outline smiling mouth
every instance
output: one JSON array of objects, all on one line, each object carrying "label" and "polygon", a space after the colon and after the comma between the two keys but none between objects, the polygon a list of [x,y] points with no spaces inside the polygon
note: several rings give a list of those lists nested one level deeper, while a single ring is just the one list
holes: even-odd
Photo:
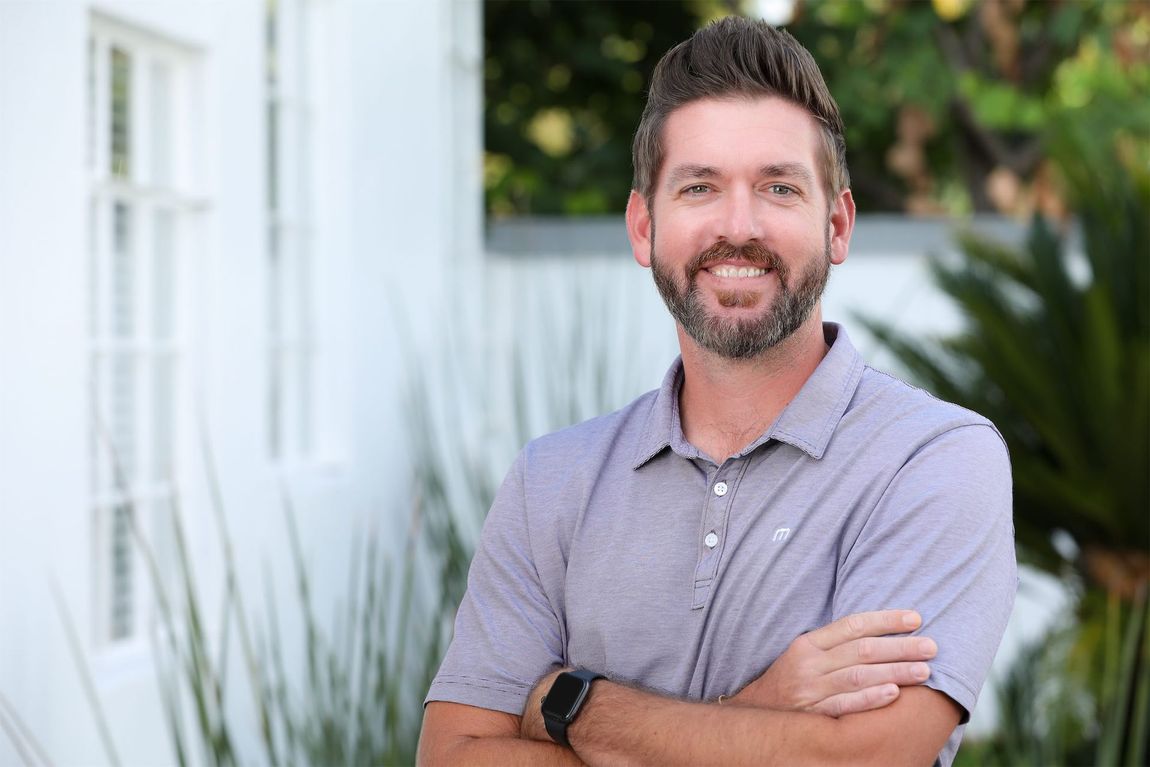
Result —
[{"label": "smiling mouth", "polygon": [[765,275],[772,270],[769,269],[756,267],[739,267],[722,265],[705,269],[711,274],[719,277],[728,278],[740,278],[757,277]]}]

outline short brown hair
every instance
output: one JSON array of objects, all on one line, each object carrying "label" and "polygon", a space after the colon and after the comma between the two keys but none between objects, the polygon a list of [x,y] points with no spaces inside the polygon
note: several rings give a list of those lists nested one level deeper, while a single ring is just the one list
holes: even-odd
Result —
[{"label": "short brown hair", "polygon": [[821,125],[823,181],[831,198],[849,185],[844,130],[838,108],[811,54],[789,32],[778,30],[763,21],[731,16],[709,24],[666,53],[658,63],[652,76],[646,105],[633,142],[634,188],[651,203],[664,154],[662,136],[664,124],[674,110],[691,102],[706,98],[778,96],[806,109]]}]

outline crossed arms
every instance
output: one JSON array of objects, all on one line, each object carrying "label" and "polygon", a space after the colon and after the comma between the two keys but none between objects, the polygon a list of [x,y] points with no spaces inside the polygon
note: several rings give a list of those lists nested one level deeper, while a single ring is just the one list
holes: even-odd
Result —
[{"label": "crossed arms", "polygon": [[[470,668],[492,658],[503,674],[481,697],[506,713],[449,702],[430,702],[426,709],[420,752],[421,764],[640,764],[839,763],[928,764],[936,759],[964,712],[972,706],[1007,619],[1016,585],[1009,511],[1010,473],[998,434],[981,426],[948,429],[917,451],[885,486],[861,534],[853,535],[850,555],[835,574],[835,614],[857,613],[799,637],[765,669],[747,668],[747,657],[726,657],[727,664],[738,664],[740,681],[761,672],[727,704],[678,701],[606,681],[595,682],[588,700],[568,734],[573,750],[553,745],[543,733],[539,703],[564,657],[561,626],[531,556],[523,477],[513,472],[505,505],[495,504],[485,532],[489,545],[473,567],[478,595],[515,607],[492,618],[470,603],[460,611],[469,639],[449,670],[454,679],[435,694],[464,686]],[[946,646],[936,659],[933,648],[917,647],[922,638],[904,635],[920,626],[917,614],[908,625],[905,611],[861,612],[899,602],[930,610],[927,629]],[[545,672],[524,703],[517,682]],[[948,693],[920,687],[928,659],[933,681]],[[476,615],[488,616],[477,633]],[[933,520],[932,524],[909,524],[908,520]]]},{"label": "crossed arms", "polygon": [[914,630],[921,619],[910,611],[885,611],[853,615],[798,637],[768,669],[723,705],[676,700],[603,680],[595,683],[588,701],[568,733],[572,750],[553,744],[543,728],[539,703],[559,671],[543,676],[528,697],[522,716],[448,702],[430,702],[426,709],[419,753],[420,764],[516,765],[681,764],[931,764],[961,717],[962,709],[945,694],[919,685],[928,675],[925,663],[937,650],[930,639],[892,635]]}]

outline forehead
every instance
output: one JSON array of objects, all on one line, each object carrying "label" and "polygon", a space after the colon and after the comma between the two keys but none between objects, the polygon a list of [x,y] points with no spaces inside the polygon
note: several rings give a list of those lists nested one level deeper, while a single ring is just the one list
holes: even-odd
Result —
[{"label": "forehead", "polygon": [[724,174],[735,174],[781,163],[797,163],[807,168],[812,178],[820,178],[819,163],[820,130],[818,121],[804,109],[782,98],[766,96],[749,98],[700,99],[678,108],[669,115],[663,129],[663,156],[660,171],[660,182],[667,177],[667,169],[686,164],[710,167]]}]

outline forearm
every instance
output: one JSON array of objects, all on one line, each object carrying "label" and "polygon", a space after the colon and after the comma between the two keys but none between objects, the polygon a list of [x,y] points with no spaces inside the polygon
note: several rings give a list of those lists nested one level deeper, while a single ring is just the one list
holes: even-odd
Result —
[{"label": "forearm", "polygon": [[553,743],[529,740],[515,737],[461,737],[449,742],[425,745],[421,743],[418,763],[423,767],[433,767],[463,765],[478,767],[583,767],[585,763],[571,750]]},{"label": "forearm", "polygon": [[[601,681],[597,683],[580,717],[572,726],[568,736],[577,755],[588,764],[673,765],[722,764],[726,765],[881,764],[931,764],[958,718],[956,711],[952,720],[922,728],[914,726],[915,703],[901,700],[887,710],[857,714],[837,719],[816,714],[774,711],[746,706],[724,706],[675,700]],[[918,690],[930,696],[941,695],[931,690]]]},{"label": "forearm", "polygon": [[[726,765],[799,764],[786,743],[792,732],[784,723],[811,725],[802,719],[825,720],[826,727],[833,727],[835,720],[817,715],[784,714],[751,707],[715,705],[674,700],[612,684],[597,684],[591,698],[570,733],[570,740],[578,755],[589,764],[674,765],[722,764]],[[827,763],[829,754],[811,754],[813,761]]]},{"label": "forearm", "polygon": [[554,744],[544,738],[533,740],[520,738],[520,717],[503,712],[448,702],[437,701],[429,703],[425,710],[417,760],[421,767],[453,767],[457,765],[489,765],[493,767],[539,765],[562,767],[578,767],[584,764],[572,750]]}]

